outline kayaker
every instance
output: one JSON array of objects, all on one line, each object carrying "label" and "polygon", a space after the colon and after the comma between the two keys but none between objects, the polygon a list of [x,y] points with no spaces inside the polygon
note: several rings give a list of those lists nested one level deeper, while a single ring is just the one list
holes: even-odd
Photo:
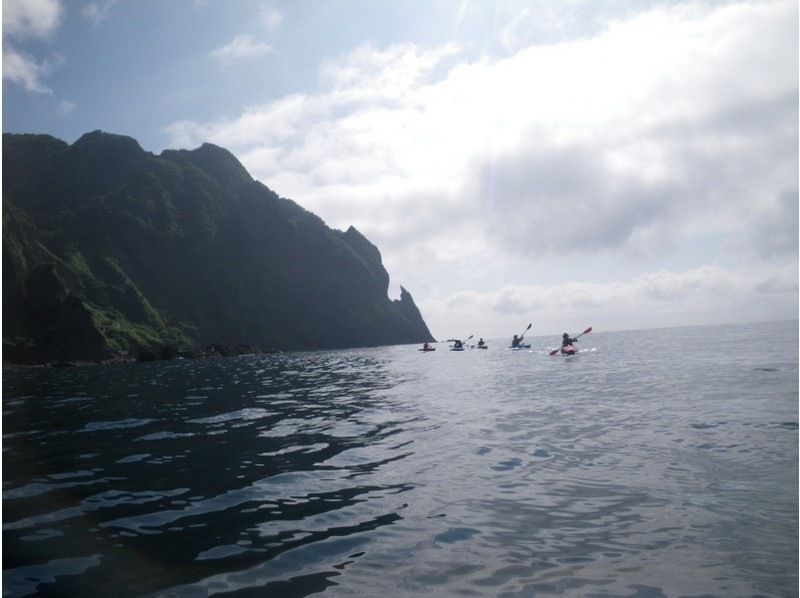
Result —
[{"label": "kayaker", "polygon": [[455,339],[454,340],[454,347],[452,348],[460,349],[458,348],[463,348],[463,343],[461,340]]},{"label": "kayaker", "polygon": [[476,345],[480,348],[483,348],[485,345],[485,343],[481,337]]},{"label": "kayaker", "polygon": [[429,350],[429,346],[428,342],[424,342],[422,350],[425,351]]},{"label": "kayaker", "polygon": [[523,339],[522,335],[518,337],[515,333],[511,342],[511,347],[514,348],[519,346]]},{"label": "kayaker", "polygon": [[571,355],[576,353],[576,352],[573,346],[573,343],[577,342],[577,338],[570,338],[567,332],[562,335],[562,341],[561,352],[562,354]]}]

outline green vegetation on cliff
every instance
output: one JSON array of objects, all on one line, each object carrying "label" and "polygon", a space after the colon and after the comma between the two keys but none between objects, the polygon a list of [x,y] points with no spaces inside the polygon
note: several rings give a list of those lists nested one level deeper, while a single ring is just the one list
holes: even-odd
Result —
[{"label": "green vegetation on cliff", "polygon": [[403,288],[400,300],[390,301],[387,295],[389,280],[377,248],[352,227],[346,233],[330,229],[318,217],[252,179],[233,154],[208,143],[193,151],[164,151],[159,157],[143,150],[134,139],[97,131],[85,135],[72,145],[45,135],[3,135],[3,359],[14,362],[98,359],[171,345],[201,346],[216,342],[286,349],[351,347],[431,341],[431,336],[410,295]]}]

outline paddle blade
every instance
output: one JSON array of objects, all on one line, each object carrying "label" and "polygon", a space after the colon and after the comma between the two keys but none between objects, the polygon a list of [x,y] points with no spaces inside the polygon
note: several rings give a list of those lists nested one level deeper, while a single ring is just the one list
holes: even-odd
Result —
[{"label": "paddle blade", "polygon": [[556,354],[559,350],[560,349],[555,349],[553,350],[548,354],[552,356]]},{"label": "paddle blade", "polygon": [[590,333],[592,331],[592,327],[589,327],[580,334],[583,335]]}]

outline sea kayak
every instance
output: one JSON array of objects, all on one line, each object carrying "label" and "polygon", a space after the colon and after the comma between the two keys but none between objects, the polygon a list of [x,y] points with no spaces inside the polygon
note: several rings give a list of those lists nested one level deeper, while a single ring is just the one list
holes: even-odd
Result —
[{"label": "sea kayak", "polygon": [[426,352],[436,351],[436,348],[432,348],[428,347],[430,348],[421,348],[417,351]]},{"label": "sea kayak", "polygon": [[515,350],[520,349],[530,349],[531,345],[529,344],[518,344],[520,345],[512,346],[510,348]]},{"label": "sea kayak", "polygon": [[462,347],[452,347],[451,346],[450,351],[463,351],[466,350]]},{"label": "sea kayak", "polygon": [[573,345],[564,345],[560,350],[560,354],[564,356],[571,356],[576,354],[577,352]]}]

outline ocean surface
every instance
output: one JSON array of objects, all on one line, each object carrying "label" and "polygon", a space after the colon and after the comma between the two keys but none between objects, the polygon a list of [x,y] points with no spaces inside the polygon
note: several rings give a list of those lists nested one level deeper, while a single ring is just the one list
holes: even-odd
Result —
[{"label": "ocean surface", "polygon": [[491,342],[489,350],[418,352],[416,346],[68,368],[3,368],[3,596],[152,596],[302,596],[320,592],[330,596],[798,596],[798,322],[784,322],[607,333],[597,330],[579,340],[580,355],[568,358],[546,354],[557,338],[530,337],[531,351],[511,351],[507,340]]}]

